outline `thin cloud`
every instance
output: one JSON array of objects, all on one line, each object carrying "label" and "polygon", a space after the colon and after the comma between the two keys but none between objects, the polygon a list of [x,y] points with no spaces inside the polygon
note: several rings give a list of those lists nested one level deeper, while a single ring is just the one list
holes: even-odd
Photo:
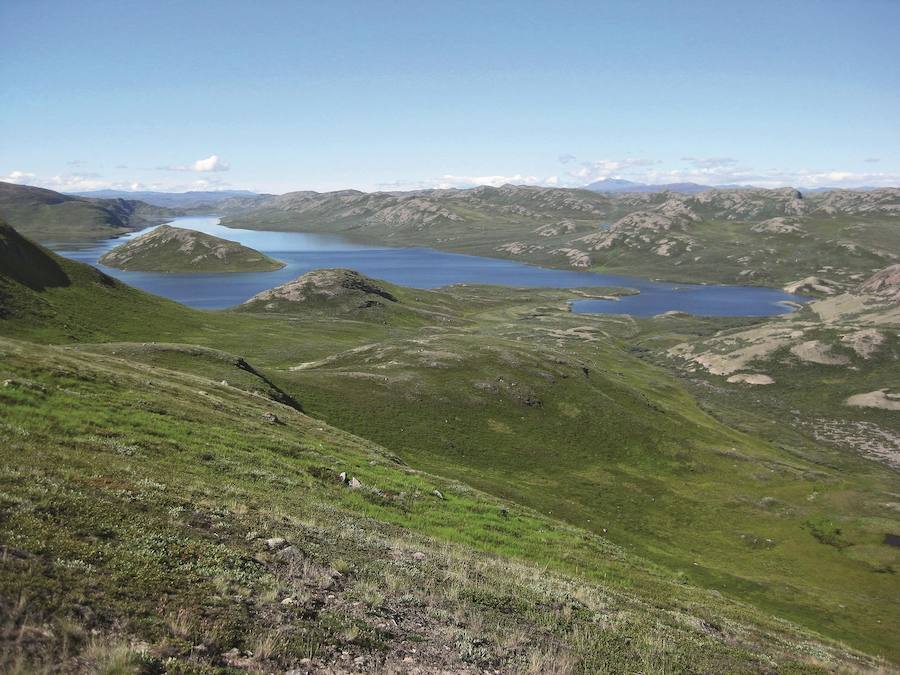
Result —
[{"label": "thin cloud", "polygon": [[608,178],[620,177],[624,174],[628,174],[640,168],[652,166],[658,164],[659,160],[644,158],[625,158],[623,159],[607,159],[583,162],[579,164],[577,169],[567,172],[567,176],[573,181],[582,184],[588,183]]},{"label": "thin cloud", "polygon": [[481,186],[499,187],[506,184],[539,186],[554,184],[557,180],[555,176],[545,180],[537,176],[520,174],[508,175],[496,175],[466,176],[447,174],[439,178],[419,181],[407,181],[401,180],[376,184],[376,189],[383,191],[396,191],[434,189],[466,189]]},{"label": "thin cloud", "polygon": [[108,180],[99,174],[86,172],[69,173],[47,176],[40,176],[31,172],[16,170],[4,176],[0,176],[0,181],[49,189],[60,192],[84,192],[107,189],[133,192],[138,191],[182,192],[191,191],[215,191],[233,189],[232,185],[225,181],[217,178],[202,178],[186,183],[173,184],[157,183],[145,183],[134,180]]},{"label": "thin cloud", "polygon": [[730,157],[683,157],[682,160],[689,163],[693,166],[699,169],[719,169],[736,166],[739,162],[735,159]]},{"label": "thin cloud", "polygon": [[870,158],[865,158],[863,161],[866,163],[878,163],[882,160],[881,159],[877,157],[868,157]]},{"label": "thin cloud", "polygon": [[538,185],[543,182],[538,176],[516,174],[514,175],[459,176],[455,175],[444,175],[438,182],[438,187],[445,189],[455,187],[473,187],[484,185],[495,187],[499,187],[506,184],[525,185]]},{"label": "thin cloud", "polygon": [[831,187],[840,188],[879,187],[893,187],[900,186],[900,173],[882,172],[856,172],[844,170],[796,170],[773,169],[761,171],[743,167],[706,169],[692,168],[647,172],[634,177],[641,182],[655,184],[690,182],[706,185],[737,185],[770,188],[788,187],[809,188]]},{"label": "thin cloud", "polygon": [[228,171],[231,166],[217,155],[214,154],[209,157],[197,160],[190,164],[184,165],[170,165],[158,168],[162,170],[175,171],[204,172],[215,172]]}]

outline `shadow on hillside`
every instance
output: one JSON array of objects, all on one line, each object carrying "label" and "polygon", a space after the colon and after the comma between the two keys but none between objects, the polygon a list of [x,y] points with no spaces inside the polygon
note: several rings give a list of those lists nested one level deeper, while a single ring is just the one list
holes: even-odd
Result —
[{"label": "shadow on hillside", "polygon": [[44,249],[22,236],[6,223],[0,222],[0,275],[37,291],[41,291],[53,287],[69,286],[71,282],[68,276],[59,263]]}]

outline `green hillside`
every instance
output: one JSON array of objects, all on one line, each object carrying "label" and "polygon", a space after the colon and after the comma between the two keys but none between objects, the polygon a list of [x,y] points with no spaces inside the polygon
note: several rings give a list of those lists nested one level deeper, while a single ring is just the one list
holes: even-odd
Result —
[{"label": "green hillside", "polygon": [[44,241],[76,241],[98,239],[114,236],[171,218],[178,213],[170,209],[149,205],[139,201],[122,199],[97,199],[71,196],[40,188],[0,182],[0,217],[21,232],[33,238]]},{"label": "green hillside", "polygon": [[[202,377],[126,360],[2,339],[2,386],[4,459],[0,476],[3,552],[0,574],[4,634],[24,636],[4,649],[4,669],[56,668],[97,672],[173,669],[214,672],[234,668],[270,671],[296,667],[359,667],[370,670],[443,667],[469,673],[494,668],[532,672],[672,672],[753,672],[777,668],[785,672],[823,672],[837,666],[874,668],[875,662],[715,594],[701,591],[593,535],[459,484],[407,468],[380,447],[327,426],[295,410]],[[355,490],[337,480],[346,470],[363,485]]]}]

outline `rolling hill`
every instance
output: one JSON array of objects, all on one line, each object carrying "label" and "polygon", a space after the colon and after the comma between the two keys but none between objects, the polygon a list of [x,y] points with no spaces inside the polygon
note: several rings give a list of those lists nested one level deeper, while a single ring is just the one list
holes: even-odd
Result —
[{"label": "rolling hill", "polygon": [[128,191],[107,189],[85,192],[73,193],[75,196],[94,199],[113,199],[138,200],[151,205],[175,209],[181,209],[201,212],[205,210],[215,210],[223,201],[236,200],[260,201],[273,195],[263,195],[247,190],[194,191],[180,192]]},{"label": "rolling hill", "polygon": [[674,281],[784,286],[811,276],[824,276],[835,282],[835,290],[845,289],[900,258],[900,189],[888,188],[866,191],[833,191],[804,194],[792,189],[721,189],[695,193],[616,193],[506,185],[498,188],[484,186],[467,190],[433,190],[403,193],[368,193],[345,191],[329,193],[297,192],[269,198],[260,206],[223,209],[223,223],[231,227],[336,233],[366,242],[400,246],[425,246],[472,254],[511,258],[531,263],[601,272],[645,275]]},{"label": "rolling hill", "polygon": [[272,271],[285,267],[283,263],[236,242],[193,230],[162,225],[109,251],[100,258],[99,262],[104,265],[125,270],[176,273],[223,273]]},{"label": "rolling hill", "polygon": [[0,217],[21,232],[40,240],[56,240],[61,241],[98,239],[114,236],[171,218],[175,213],[168,209],[153,206],[131,199],[91,199],[66,195],[46,189],[0,182]]}]

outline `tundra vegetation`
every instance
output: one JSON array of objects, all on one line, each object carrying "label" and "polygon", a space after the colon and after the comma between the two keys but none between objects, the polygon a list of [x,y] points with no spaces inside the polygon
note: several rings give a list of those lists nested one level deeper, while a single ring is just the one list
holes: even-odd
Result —
[{"label": "tundra vegetation", "polygon": [[[0,448],[0,593],[4,670],[221,672],[230,670],[522,672],[892,672],[900,658],[896,534],[900,535],[898,309],[896,190],[800,196],[788,192],[735,191],[737,195],[601,194],[526,188],[481,188],[411,195],[295,194],[276,204],[235,207],[232,224],[349,232],[374,240],[522,257],[533,262],[576,266],[571,255],[528,249],[531,240],[556,247],[593,233],[592,245],[569,246],[590,257],[588,268],[752,283],[800,284],[819,299],[791,316],[757,319],[571,314],[568,290],[458,286],[428,291],[403,288],[347,270],[317,270],[224,312],[200,312],[135,290],[87,266],[55,256],[7,226],[0,227]],[[548,199],[575,224],[523,240],[524,219],[547,224]],[[514,231],[522,252],[497,251]],[[484,214],[509,213],[488,232]]]}]

